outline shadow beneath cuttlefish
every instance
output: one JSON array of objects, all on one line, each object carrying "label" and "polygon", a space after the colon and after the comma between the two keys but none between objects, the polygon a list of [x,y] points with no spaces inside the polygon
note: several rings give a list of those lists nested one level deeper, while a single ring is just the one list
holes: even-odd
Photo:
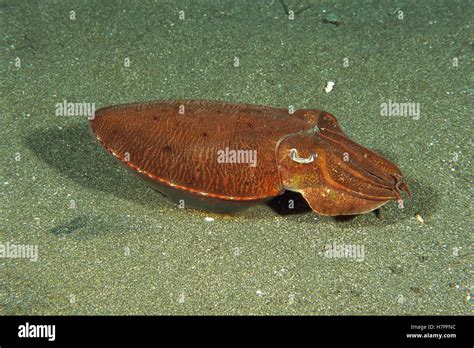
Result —
[{"label": "shadow beneath cuttlefish", "polygon": [[[91,137],[88,127],[82,123],[68,127],[43,129],[33,132],[26,136],[25,141],[27,146],[45,162],[64,175],[86,188],[101,191],[146,206],[150,206],[168,208],[176,205],[132,175],[111,156]],[[405,200],[405,205],[404,209],[399,209],[397,202],[390,202],[373,213],[354,216],[341,216],[332,218],[343,226],[351,227],[352,222],[356,221],[358,225],[391,224],[396,223],[401,220],[413,218],[417,212],[424,217],[428,217],[438,208],[439,197],[430,184],[414,180],[409,176],[406,180],[413,196]],[[266,204],[279,215],[286,216],[297,214],[312,213],[311,208],[299,193],[288,191],[272,199]]]},{"label": "shadow beneath cuttlefish", "polygon": [[35,131],[26,136],[25,143],[38,157],[63,175],[73,180],[85,188],[104,192],[143,205],[166,206],[166,200],[159,195],[150,194],[151,188],[128,173],[127,169],[122,166],[111,156],[104,151],[95,139],[91,135],[87,125],[78,124],[60,128],[51,128]]}]

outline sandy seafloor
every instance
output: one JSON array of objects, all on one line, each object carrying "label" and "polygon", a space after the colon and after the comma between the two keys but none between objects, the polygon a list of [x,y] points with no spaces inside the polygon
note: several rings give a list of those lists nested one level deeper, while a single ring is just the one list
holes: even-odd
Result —
[{"label": "sandy seafloor", "polygon": [[[1,258],[0,314],[306,314],[313,315],[392,314],[470,314],[472,310],[472,222],[470,201],[472,108],[472,1],[449,1],[299,2],[286,0],[287,8],[296,11],[295,20],[289,20],[280,1],[170,2],[166,1],[0,1],[0,25],[2,30],[1,167],[1,243],[38,245],[39,259]],[[380,216],[370,213],[345,222],[308,212],[282,213],[268,205],[256,206],[235,216],[226,216],[179,208],[130,174],[89,136],[86,118],[55,116],[55,104],[62,101],[95,103],[97,108],[120,103],[174,98],[213,99],[287,107],[323,109],[335,114],[348,136],[392,159],[402,169],[413,195],[400,210],[394,201],[381,208]],[[380,116],[380,104],[388,101],[420,103],[420,117]],[[325,246],[332,243],[364,246],[365,260],[325,257]],[[328,94],[323,90],[328,80],[335,80],[335,89]],[[185,11],[185,20],[178,19],[180,9]],[[131,67],[124,67],[124,58],[130,58]],[[349,58],[349,67],[343,67],[343,58]],[[240,67],[234,67],[234,58],[239,57]],[[425,223],[414,217],[419,212]],[[69,19],[73,10],[77,19]]]}]

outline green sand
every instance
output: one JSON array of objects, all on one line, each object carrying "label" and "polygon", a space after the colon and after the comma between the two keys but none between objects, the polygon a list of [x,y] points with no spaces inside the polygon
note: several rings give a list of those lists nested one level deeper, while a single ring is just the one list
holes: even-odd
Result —
[{"label": "green sand", "polygon": [[[471,314],[472,273],[470,174],[472,115],[469,62],[472,58],[472,1],[400,1],[367,3],[347,1],[317,3],[286,0],[286,6],[298,13],[290,22],[280,1],[161,2],[129,1],[39,1],[0,1],[3,56],[1,115],[1,243],[38,245],[38,262],[20,258],[1,258],[0,314],[391,314]],[[97,108],[118,103],[172,98],[215,99],[287,107],[324,109],[337,116],[347,135],[393,160],[402,170],[413,194],[402,210],[393,201],[382,207],[380,217],[372,213],[344,222],[310,213],[282,214],[268,205],[257,206],[232,217],[176,208],[170,201],[127,172],[90,137],[85,117],[55,117],[55,104],[63,101],[95,103]],[[380,104],[389,101],[420,103],[420,118],[380,116]],[[365,260],[325,257],[325,245],[334,243],[364,246]],[[323,91],[328,79],[337,81],[334,90],[328,94]],[[185,21],[178,20],[179,10],[185,10]],[[415,213],[420,213],[425,223],[417,221]],[[21,58],[21,67],[15,67],[15,58]],[[349,58],[349,67],[343,67],[343,58]],[[404,18],[398,20],[398,10],[403,10]],[[132,66],[123,67],[128,56]],[[73,9],[77,19],[68,19]],[[241,64],[234,67],[235,56]]]}]

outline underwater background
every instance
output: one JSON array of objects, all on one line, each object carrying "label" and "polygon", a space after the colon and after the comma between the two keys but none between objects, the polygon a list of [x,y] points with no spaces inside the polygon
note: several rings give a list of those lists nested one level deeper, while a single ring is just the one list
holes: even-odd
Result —
[{"label": "underwater background", "polygon": [[[472,134],[472,1],[14,1],[0,0],[2,87],[0,141],[1,214],[0,233],[0,315],[66,314],[306,314],[310,315],[429,314],[472,314]],[[125,170],[91,138],[86,117],[56,116],[57,103],[94,103],[96,108],[122,103],[179,98],[222,100],[279,107],[312,108],[328,111],[337,117],[344,131],[357,142],[386,156],[400,166],[412,193],[401,210],[395,201],[382,206],[379,214],[369,213],[348,220],[315,215],[295,196],[295,210],[281,209],[288,203],[282,197],[232,216],[180,208]],[[418,104],[419,115],[382,115],[380,106],[388,102]],[[349,246],[359,249],[357,256],[329,257],[328,248]],[[13,250],[23,244],[37,251],[36,257],[16,257]],[[326,93],[327,81],[334,81],[333,91]]]}]

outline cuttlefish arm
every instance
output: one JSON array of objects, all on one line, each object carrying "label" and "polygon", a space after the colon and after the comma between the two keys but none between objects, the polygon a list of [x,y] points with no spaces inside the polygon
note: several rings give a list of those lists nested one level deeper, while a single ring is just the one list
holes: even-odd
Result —
[{"label": "cuttlefish arm", "polygon": [[311,130],[298,133],[287,136],[278,143],[276,151],[279,172],[285,189],[300,192],[313,210],[322,215],[352,215],[366,213],[376,209],[391,200],[402,200],[402,190],[409,194],[408,186],[403,180],[403,175],[397,166],[387,159],[349,139],[342,131],[335,117],[328,113],[320,112],[315,127]]}]

